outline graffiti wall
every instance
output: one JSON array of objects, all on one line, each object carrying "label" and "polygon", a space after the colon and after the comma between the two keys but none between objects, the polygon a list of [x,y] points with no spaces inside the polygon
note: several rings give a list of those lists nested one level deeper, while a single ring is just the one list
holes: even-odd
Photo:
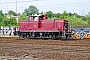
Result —
[{"label": "graffiti wall", "polygon": [[11,36],[15,34],[13,34],[14,30],[14,27],[5,26],[1,26],[0,29],[0,36]]}]

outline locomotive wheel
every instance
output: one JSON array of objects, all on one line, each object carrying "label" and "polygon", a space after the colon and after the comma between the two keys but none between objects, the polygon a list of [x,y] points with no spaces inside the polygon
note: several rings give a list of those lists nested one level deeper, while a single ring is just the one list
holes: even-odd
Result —
[{"label": "locomotive wheel", "polygon": [[27,34],[26,37],[27,38],[29,39],[29,34]]},{"label": "locomotive wheel", "polygon": [[22,33],[22,37],[25,38],[27,38],[27,34],[26,33]]},{"label": "locomotive wheel", "polygon": [[20,33],[20,35],[23,39],[24,38],[24,34],[22,33]]},{"label": "locomotive wheel", "polygon": [[66,36],[61,39],[66,40]]},{"label": "locomotive wheel", "polygon": [[25,38],[25,36],[23,35],[20,36],[23,38]]},{"label": "locomotive wheel", "polygon": [[56,35],[54,33],[52,36],[52,40],[55,40],[56,39]]}]

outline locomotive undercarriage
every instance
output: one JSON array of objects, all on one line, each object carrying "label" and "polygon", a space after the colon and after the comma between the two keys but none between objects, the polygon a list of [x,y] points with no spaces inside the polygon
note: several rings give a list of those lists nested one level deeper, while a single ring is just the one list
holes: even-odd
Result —
[{"label": "locomotive undercarriage", "polygon": [[52,40],[57,39],[70,39],[71,37],[71,33],[65,32],[20,32],[19,35],[20,37],[27,38],[33,38],[37,39],[35,38],[40,39],[54,39]]}]

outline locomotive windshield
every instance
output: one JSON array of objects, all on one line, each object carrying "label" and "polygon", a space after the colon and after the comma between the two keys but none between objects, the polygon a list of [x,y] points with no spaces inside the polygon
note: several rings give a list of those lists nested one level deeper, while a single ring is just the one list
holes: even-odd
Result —
[{"label": "locomotive windshield", "polygon": [[39,20],[43,20],[43,16],[39,16]]},{"label": "locomotive windshield", "polygon": [[45,15],[41,15],[39,16],[29,16],[29,20],[32,21],[44,20],[48,19],[47,18],[47,16]]},{"label": "locomotive windshield", "polygon": [[36,17],[38,16],[34,17],[34,21],[38,21],[38,17]]},{"label": "locomotive windshield", "polygon": [[46,20],[47,18],[47,16],[45,15],[41,15],[40,17],[39,15],[39,20]]},{"label": "locomotive windshield", "polygon": [[29,19],[31,21],[38,21],[38,16],[30,16]]}]

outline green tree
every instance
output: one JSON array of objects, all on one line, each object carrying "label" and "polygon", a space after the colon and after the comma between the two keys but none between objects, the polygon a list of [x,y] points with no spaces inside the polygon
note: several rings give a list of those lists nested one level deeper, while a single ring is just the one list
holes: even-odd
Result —
[{"label": "green tree", "polygon": [[11,15],[17,16],[17,13],[11,10],[8,11],[8,15],[12,16]]},{"label": "green tree", "polygon": [[65,11],[61,14],[60,19],[64,18],[65,19],[68,15],[69,14]]},{"label": "green tree", "polygon": [[44,12],[43,11],[38,14],[43,14]]},{"label": "green tree", "polygon": [[38,8],[32,5],[30,6],[28,7],[30,8],[25,9],[24,12],[25,14],[26,12],[27,16],[31,15],[38,14],[39,10],[37,9]]},{"label": "green tree", "polygon": [[48,17],[49,18],[51,19],[53,16],[53,12],[51,11],[47,11],[46,14]]},{"label": "green tree", "polygon": [[56,18],[60,18],[61,14],[59,13],[57,13],[56,16]]},{"label": "green tree", "polygon": [[28,18],[26,13],[23,13],[19,16],[18,20],[18,24],[19,26],[19,22],[22,20],[27,20]]},{"label": "green tree", "polygon": [[89,25],[90,23],[90,12],[88,12],[88,15],[87,13],[86,17]]},{"label": "green tree", "polygon": [[13,17],[11,17],[9,21],[9,26],[17,26],[17,20]]},{"label": "green tree", "polygon": [[75,17],[73,14],[70,18],[70,16],[67,16],[66,20],[68,20],[69,24],[75,25],[76,24],[77,25],[88,24],[87,21],[83,21],[82,18]]},{"label": "green tree", "polygon": [[70,16],[74,15],[70,12],[67,14]]},{"label": "green tree", "polygon": [[5,17],[4,17],[2,22],[2,26],[10,26],[9,23],[10,19]]},{"label": "green tree", "polygon": [[21,20],[27,20],[27,14],[26,13],[22,13],[19,17],[18,19]]},{"label": "green tree", "polygon": [[0,10],[0,26],[2,26],[3,22],[2,24],[4,16],[4,15],[2,10]]},{"label": "green tree", "polygon": [[53,13],[52,17],[55,18],[56,18],[56,13]]}]

